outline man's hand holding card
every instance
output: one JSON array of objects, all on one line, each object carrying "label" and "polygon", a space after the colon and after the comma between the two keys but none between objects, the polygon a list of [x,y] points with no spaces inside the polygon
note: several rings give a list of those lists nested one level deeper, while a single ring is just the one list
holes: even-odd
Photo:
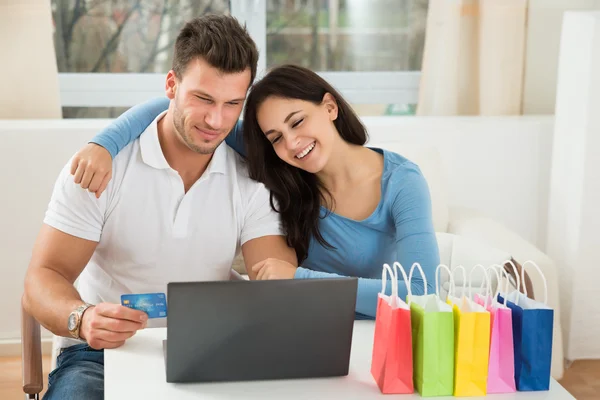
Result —
[{"label": "man's hand holding card", "polygon": [[137,310],[117,304],[107,303],[100,303],[87,309],[83,315],[81,325],[80,336],[87,342],[89,346],[95,349],[116,348],[124,344],[126,340],[133,336],[137,331],[146,327],[148,316],[144,311]]}]

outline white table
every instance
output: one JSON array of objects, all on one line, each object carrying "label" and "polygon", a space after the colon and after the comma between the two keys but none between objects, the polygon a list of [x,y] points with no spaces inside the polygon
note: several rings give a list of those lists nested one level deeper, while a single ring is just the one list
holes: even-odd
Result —
[{"label": "white table", "polygon": [[[419,394],[407,395],[382,395],[370,373],[374,324],[370,321],[357,321],[354,328],[349,375],[344,377],[224,383],[176,384],[166,383],[165,365],[162,346],[162,340],[166,338],[166,328],[147,329],[139,332],[123,346],[117,349],[105,350],[105,400],[156,399],[220,399],[304,399],[309,400],[328,399],[379,399],[392,398],[415,399],[420,398]],[[552,378],[550,392],[527,392],[502,395],[488,395],[487,399],[502,400],[552,400],[575,399]],[[434,399],[454,399],[452,396]]]}]

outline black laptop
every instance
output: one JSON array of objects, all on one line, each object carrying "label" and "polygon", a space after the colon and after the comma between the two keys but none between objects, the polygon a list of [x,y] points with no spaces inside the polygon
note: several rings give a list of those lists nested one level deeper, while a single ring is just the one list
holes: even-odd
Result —
[{"label": "black laptop", "polygon": [[167,339],[164,344],[167,382],[208,382],[282,379],[343,376],[348,374],[357,289],[357,278],[325,279],[169,283],[167,298]]}]

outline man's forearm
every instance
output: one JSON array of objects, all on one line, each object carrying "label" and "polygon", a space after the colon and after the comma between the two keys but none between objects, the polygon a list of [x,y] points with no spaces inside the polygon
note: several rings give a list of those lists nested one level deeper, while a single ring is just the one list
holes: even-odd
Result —
[{"label": "man's forearm", "polygon": [[28,271],[25,281],[25,292],[22,300],[23,306],[27,312],[40,322],[41,325],[56,335],[69,337],[70,334],[67,328],[68,315],[76,308],[83,303],[78,292],[68,280],[60,274],[48,268],[35,268]]}]

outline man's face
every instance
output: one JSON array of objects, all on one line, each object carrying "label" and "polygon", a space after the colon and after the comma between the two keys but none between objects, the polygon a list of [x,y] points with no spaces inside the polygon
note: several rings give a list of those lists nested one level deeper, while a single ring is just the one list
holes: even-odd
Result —
[{"label": "man's face", "polygon": [[251,73],[249,68],[242,72],[236,73],[224,73],[213,67],[201,58],[190,62],[179,80],[171,70],[167,77],[167,95],[172,99],[174,127],[180,140],[191,150],[200,154],[212,154],[233,128],[239,118],[248,89],[250,85]]}]

